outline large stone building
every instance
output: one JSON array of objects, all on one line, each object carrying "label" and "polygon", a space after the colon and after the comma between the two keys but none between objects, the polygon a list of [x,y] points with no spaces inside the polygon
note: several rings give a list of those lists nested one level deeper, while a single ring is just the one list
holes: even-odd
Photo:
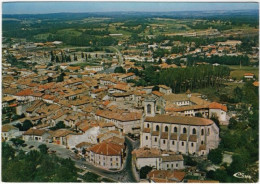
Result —
[{"label": "large stone building", "polygon": [[134,162],[137,169],[139,170],[143,167],[148,166],[155,168],[153,169],[162,170],[169,170],[180,169],[184,169],[184,161],[183,156],[179,154],[179,155],[174,154],[174,152],[165,152],[165,153],[158,149],[153,148],[149,148],[143,147],[145,148],[140,148],[133,151],[132,152]]},{"label": "large stone building", "polygon": [[89,148],[89,161],[95,165],[100,166],[106,169],[120,169],[122,165],[122,159],[124,151],[124,146],[122,145],[112,143],[108,142],[102,142],[102,143],[92,146],[94,147]]},{"label": "large stone building", "polygon": [[177,153],[199,155],[204,155],[208,154],[209,150],[217,148],[219,143],[219,129],[213,121],[209,119],[194,117],[177,116],[163,115],[155,115],[154,110],[154,104],[150,102],[147,102],[145,110],[146,117],[144,121],[141,125],[141,137],[140,135],[141,143],[141,147],[155,148],[168,151],[173,151]]}]

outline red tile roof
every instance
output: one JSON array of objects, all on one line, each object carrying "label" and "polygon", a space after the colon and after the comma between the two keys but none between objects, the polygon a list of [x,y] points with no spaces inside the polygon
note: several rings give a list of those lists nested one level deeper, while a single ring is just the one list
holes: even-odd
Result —
[{"label": "red tile roof", "polygon": [[164,95],[160,92],[158,91],[154,91],[151,93],[157,96],[162,96]]},{"label": "red tile roof", "polygon": [[252,84],[257,87],[259,86],[259,82],[257,81],[256,81]]},{"label": "red tile roof", "polygon": [[227,112],[227,107],[226,106],[216,102],[214,102],[210,104],[209,107],[211,109],[220,109],[226,112]]},{"label": "red tile roof", "polygon": [[163,182],[181,182],[184,178],[186,174],[185,172],[180,171],[176,171],[160,170],[154,170],[150,172],[149,172],[147,176],[152,180],[156,181],[158,178],[158,181]]},{"label": "red tile roof", "polygon": [[103,142],[101,143],[96,145],[90,148],[90,151],[94,152],[95,154],[99,154],[109,156],[120,156],[122,153],[123,146],[116,144],[108,142]]},{"label": "red tile roof", "polygon": [[15,94],[17,95],[14,96],[28,96],[34,93],[31,89],[24,89],[26,90],[22,90]]},{"label": "red tile roof", "polygon": [[254,74],[252,73],[245,73],[244,76],[254,76]]}]

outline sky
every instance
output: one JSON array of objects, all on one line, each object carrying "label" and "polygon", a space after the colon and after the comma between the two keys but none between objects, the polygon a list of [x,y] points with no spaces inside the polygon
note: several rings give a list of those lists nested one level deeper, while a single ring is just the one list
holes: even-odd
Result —
[{"label": "sky", "polygon": [[258,9],[258,3],[226,3],[228,2],[220,3],[208,3],[198,2],[200,3],[190,2],[183,3],[177,2],[116,2],[81,2],[83,1],[73,2],[37,2],[32,1],[28,2],[2,2],[2,14],[41,14],[48,13],[71,12],[75,13],[78,12],[105,12],[128,11],[153,12],[179,11],[193,11],[216,10],[237,10]]}]

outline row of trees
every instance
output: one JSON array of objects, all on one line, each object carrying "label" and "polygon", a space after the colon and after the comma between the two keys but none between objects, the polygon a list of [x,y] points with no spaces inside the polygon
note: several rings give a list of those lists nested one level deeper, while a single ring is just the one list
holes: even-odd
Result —
[{"label": "row of trees", "polygon": [[138,81],[134,81],[137,86],[154,85],[163,84],[171,87],[174,93],[184,92],[188,89],[192,90],[195,89],[209,87],[220,87],[225,80],[224,79],[228,77],[230,73],[230,68],[223,66],[214,67],[210,65],[201,65],[201,66],[182,68],[170,68],[165,70],[161,70],[157,67],[151,66],[148,67],[143,71],[136,72],[136,74],[142,78]]}]

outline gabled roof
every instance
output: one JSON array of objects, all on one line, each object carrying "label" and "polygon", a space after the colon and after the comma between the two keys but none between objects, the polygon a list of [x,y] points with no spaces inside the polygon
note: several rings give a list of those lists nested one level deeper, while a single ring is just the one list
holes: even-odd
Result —
[{"label": "gabled roof", "polygon": [[252,73],[245,73],[244,76],[254,76],[254,74]]},{"label": "gabled roof", "polygon": [[226,112],[227,112],[227,107],[226,106],[216,102],[214,102],[209,105],[209,109],[220,109]]},{"label": "gabled roof", "polygon": [[52,132],[51,133],[52,137],[64,137],[70,134],[77,134],[69,130],[65,129],[60,129]]},{"label": "gabled roof", "polygon": [[5,125],[3,125],[2,128],[2,132],[8,132],[13,129],[17,129],[17,130],[19,129],[11,125],[7,124]]},{"label": "gabled roof", "polygon": [[29,135],[42,136],[45,132],[46,134],[46,131],[41,129],[34,129],[32,128],[28,130],[22,135]]},{"label": "gabled roof", "polygon": [[153,94],[160,97],[161,96],[165,95],[164,94],[158,91],[152,91],[152,95]]},{"label": "gabled roof", "polygon": [[184,160],[182,155],[170,155],[168,156],[163,156],[161,157],[163,162],[167,162],[178,161],[183,161]]},{"label": "gabled roof", "polygon": [[15,94],[15,96],[28,96],[34,93],[31,89],[24,89],[26,90],[22,90]]},{"label": "gabled roof", "polygon": [[146,117],[145,122],[154,122],[163,123],[180,124],[190,125],[201,126],[205,126],[210,125],[214,123],[213,121],[208,119],[196,117],[187,117],[177,116],[161,115],[157,115],[153,117]]},{"label": "gabled roof", "polygon": [[156,181],[156,179],[160,179],[159,181],[164,183],[165,182],[181,182],[184,178],[186,174],[185,172],[179,171],[160,170],[154,170],[150,172],[149,172],[147,176],[152,180]]},{"label": "gabled roof", "polygon": [[122,153],[123,146],[116,144],[108,142],[103,142],[101,143],[96,145],[90,148],[89,150],[95,153],[96,154],[104,155],[109,156],[120,156]]},{"label": "gabled roof", "polygon": [[132,151],[132,154],[135,155],[136,158],[156,158],[161,156],[161,151],[159,149],[153,148],[148,148],[144,147],[142,148],[136,149]]}]

